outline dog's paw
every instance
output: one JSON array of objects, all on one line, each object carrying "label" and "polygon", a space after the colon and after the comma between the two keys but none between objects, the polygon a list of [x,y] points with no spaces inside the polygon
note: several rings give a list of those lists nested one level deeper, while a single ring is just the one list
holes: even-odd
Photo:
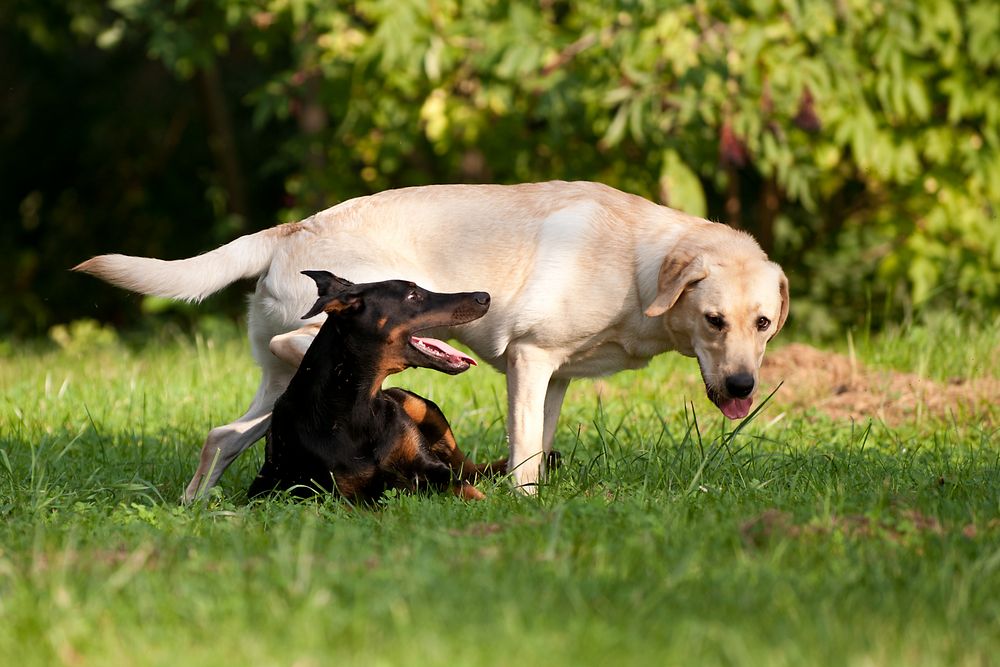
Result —
[{"label": "dog's paw", "polygon": [[552,470],[558,469],[562,464],[562,455],[560,451],[556,450],[551,450],[546,457],[546,465],[547,469]]},{"label": "dog's paw", "polygon": [[486,498],[486,495],[467,482],[462,482],[459,485],[452,487],[452,492],[458,497],[467,501],[478,501]]}]

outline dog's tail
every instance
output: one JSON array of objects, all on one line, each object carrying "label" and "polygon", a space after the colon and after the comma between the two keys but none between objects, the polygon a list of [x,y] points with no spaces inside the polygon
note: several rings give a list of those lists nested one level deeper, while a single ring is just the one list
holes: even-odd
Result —
[{"label": "dog's tail", "polygon": [[257,277],[268,268],[280,239],[297,230],[297,224],[279,226],[241,237],[216,249],[191,258],[169,261],[151,258],[112,254],[96,256],[76,266],[72,270],[88,273],[117,286],[134,292],[187,301],[200,301],[238,279]]}]

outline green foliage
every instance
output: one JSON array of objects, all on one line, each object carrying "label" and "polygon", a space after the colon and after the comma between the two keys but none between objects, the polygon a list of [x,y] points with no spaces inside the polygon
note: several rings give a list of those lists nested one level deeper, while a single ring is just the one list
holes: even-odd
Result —
[{"label": "green foliage", "polygon": [[67,325],[56,325],[50,329],[49,336],[63,351],[72,356],[80,356],[104,348],[112,347],[118,343],[118,336],[113,328],[104,326],[93,320],[77,320]]},{"label": "green foliage", "polygon": [[[280,177],[284,196],[265,201],[257,224],[296,219],[351,196],[403,185],[463,181],[515,182],[556,178],[596,180],[748,229],[790,272],[800,326],[828,334],[890,304],[889,313],[928,306],[992,308],[1000,301],[1000,37],[1000,19],[993,0],[925,0],[882,2],[809,0],[573,2],[366,0],[351,3],[316,0],[230,1],[76,0],[65,10],[72,42],[63,52],[93,48],[109,53],[141,51],[184,83],[217,71],[230,72],[240,84],[225,90],[240,137],[272,147],[265,159],[244,166],[249,181]],[[218,152],[206,190],[214,218],[225,221],[239,195]],[[27,4],[12,10],[36,49],[52,49],[62,28]],[[18,199],[24,217],[36,214],[40,203],[32,190]],[[236,222],[215,232],[238,231],[249,210],[238,206]],[[209,122],[211,142],[226,134]]]}]

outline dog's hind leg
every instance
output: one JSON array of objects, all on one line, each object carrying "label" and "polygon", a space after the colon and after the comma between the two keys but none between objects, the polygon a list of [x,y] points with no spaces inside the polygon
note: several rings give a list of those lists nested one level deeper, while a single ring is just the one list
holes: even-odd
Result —
[{"label": "dog's hind leg", "polygon": [[251,298],[248,316],[248,324],[252,353],[262,371],[261,383],[246,413],[232,423],[211,429],[201,450],[198,467],[184,494],[184,502],[190,502],[217,483],[222,474],[237,456],[266,434],[269,427],[272,408],[294,375],[305,351],[319,329],[320,324],[310,324],[285,334],[275,335],[296,320],[286,313],[284,319],[271,312],[282,303],[295,303],[295,294],[284,295],[284,301],[278,300],[268,288],[265,277],[258,280],[256,294]]},{"label": "dog's hind leg", "polygon": [[413,421],[420,432],[429,453],[450,467],[454,475],[465,482],[475,482],[479,477],[500,475],[506,473],[507,457],[485,464],[477,464],[467,457],[457,445],[452,429],[441,409],[432,401],[407,390],[399,388],[389,388],[383,393],[397,402]]},{"label": "dog's hind leg", "polygon": [[313,323],[287,333],[276,335],[270,340],[269,347],[272,354],[294,368],[298,368],[305,354],[319,330],[322,323]]},{"label": "dog's hind leg", "polygon": [[201,451],[198,468],[184,492],[184,502],[190,502],[217,483],[222,474],[237,456],[265,435],[270,424],[271,411],[275,402],[284,391],[294,374],[301,359],[319,326],[308,325],[300,329],[281,336],[251,338],[251,343],[262,372],[261,383],[246,413],[234,422],[212,429],[208,435]]},{"label": "dog's hind leg", "polygon": [[286,387],[290,376],[281,378],[268,377],[267,371],[250,406],[244,415],[232,423],[211,429],[201,450],[198,468],[186,489],[184,495],[184,502],[191,502],[202,493],[216,484],[224,471],[239,454],[265,435],[270,424],[271,411],[274,403]]}]

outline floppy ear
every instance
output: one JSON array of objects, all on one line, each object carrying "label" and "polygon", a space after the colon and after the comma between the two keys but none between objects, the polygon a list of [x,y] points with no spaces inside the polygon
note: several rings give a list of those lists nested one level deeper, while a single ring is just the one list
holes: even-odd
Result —
[{"label": "floppy ear", "polygon": [[347,289],[355,284],[338,277],[327,271],[304,270],[300,272],[316,281],[319,297],[312,307],[301,319],[308,319],[322,312],[331,313],[343,312],[359,307],[361,303],[360,297],[347,291]]},{"label": "floppy ear", "polygon": [[790,301],[789,294],[789,285],[787,277],[782,270],[778,267],[780,273],[779,282],[779,290],[781,302],[778,320],[774,333],[771,337],[772,339],[782,329],[788,317]]},{"label": "floppy ear", "polygon": [[673,307],[686,288],[708,276],[708,271],[700,257],[689,255],[680,257],[666,257],[659,272],[657,295],[645,310],[645,315],[649,317],[656,317],[663,314]]}]

